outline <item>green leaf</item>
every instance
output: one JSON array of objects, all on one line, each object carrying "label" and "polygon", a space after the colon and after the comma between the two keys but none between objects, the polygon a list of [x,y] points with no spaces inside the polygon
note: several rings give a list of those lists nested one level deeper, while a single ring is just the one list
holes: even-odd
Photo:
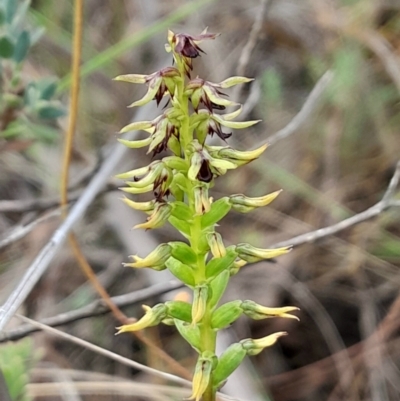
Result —
[{"label": "green leaf", "polygon": [[25,131],[29,130],[34,134],[30,136],[34,136],[34,138],[42,141],[49,144],[53,143],[59,136],[60,134],[59,130],[49,126],[42,125],[29,123],[29,127],[25,128]]},{"label": "green leaf", "polygon": [[0,346],[0,369],[3,374],[7,387],[7,388],[12,400],[27,400],[25,391],[29,376],[28,374],[32,359],[32,342],[30,341],[24,340],[16,343],[8,343]]},{"label": "green leaf", "polygon": [[46,119],[55,119],[65,115],[65,111],[58,102],[52,103],[45,101],[42,102],[45,104],[38,106],[37,111],[39,118]]},{"label": "green leaf", "polygon": [[15,27],[19,27],[25,25],[26,25],[26,20],[25,20],[27,12],[30,6],[31,2],[31,0],[18,0],[14,1],[16,2],[18,6],[17,10],[13,19],[12,25]]},{"label": "green leaf", "polygon": [[13,20],[17,10],[18,5],[18,1],[16,0],[5,0],[5,11],[6,19],[7,23],[11,24]]},{"label": "green leaf", "polygon": [[189,286],[194,286],[195,282],[193,274],[193,271],[191,267],[184,264],[178,260],[172,257],[170,258],[169,258],[165,264],[172,274],[176,277],[181,281]]},{"label": "green leaf", "polygon": [[218,330],[226,328],[239,318],[242,315],[243,311],[241,307],[242,301],[236,300],[237,301],[232,301],[225,304],[218,308],[212,315],[211,322],[212,328]]},{"label": "green leaf", "polygon": [[221,387],[226,380],[239,366],[243,360],[246,355],[246,351],[243,349],[242,344],[236,343],[228,347],[219,358],[218,364],[216,368],[213,373],[213,385],[215,389]]},{"label": "green leaf", "polygon": [[202,216],[202,220],[201,222],[202,228],[206,228],[212,226],[221,220],[231,209],[231,205],[228,197],[224,197],[214,202],[211,206],[211,210],[207,213]]},{"label": "green leaf", "polygon": [[201,352],[201,348],[200,332],[199,327],[196,325],[193,326],[182,321],[174,318],[174,322],[176,327],[183,338],[199,353]]},{"label": "green leaf", "polygon": [[170,224],[180,232],[186,237],[190,236],[191,228],[189,224],[185,221],[181,220],[176,217],[172,215],[173,216],[170,216],[168,220]]},{"label": "green leaf", "polygon": [[176,217],[177,219],[182,220],[186,222],[191,221],[193,218],[193,213],[189,206],[185,203],[180,201],[176,201],[172,203],[173,210],[172,208],[172,216]]},{"label": "green leaf", "polygon": [[209,286],[211,294],[208,304],[209,308],[212,310],[218,303],[225,291],[227,287],[230,277],[230,271],[226,270],[221,273],[209,283]]},{"label": "green leaf", "polygon": [[191,304],[181,301],[168,301],[164,304],[167,306],[168,310],[168,316],[172,317],[172,318],[191,323],[192,319],[191,312],[192,308]]},{"label": "green leaf", "polygon": [[226,248],[226,255],[220,258],[214,258],[209,261],[206,266],[206,277],[209,278],[217,276],[224,270],[229,270],[237,256],[237,253],[234,246],[229,246],[231,247]]},{"label": "green leaf", "polygon": [[24,131],[25,127],[20,121],[16,120],[17,121],[14,121],[9,124],[8,125],[5,130],[0,131],[0,138],[4,138],[9,139],[15,138],[21,135],[22,132]]},{"label": "green leaf", "polygon": [[37,82],[37,87],[40,93],[40,99],[45,100],[50,100],[55,94],[55,92],[57,88],[57,82],[53,79],[43,79]]},{"label": "green leaf", "polygon": [[0,6],[0,25],[3,25],[5,22],[6,17],[5,16],[5,12],[3,8],[3,7]]},{"label": "green leaf", "polygon": [[168,242],[171,247],[171,255],[176,259],[183,263],[190,265],[195,265],[197,262],[197,256],[195,253],[188,244],[181,242],[178,241],[174,242]]},{"label": "green leaf", "polygon": [[35,83],[33,82],[32,82],[27,85],[24,95],[24,100],[26,105],[32,108],[34,108],[36,104],[39,99],[39,95],[40,95]]},{"label": "green leaf", "polygon": [[25,58],[29,49],[30,45],[30,37],[29,32],[25,31],[23,31],[19,36],[16,43],[13,56],[13,59],[18,63],[22,62]]},{"label": "green leaf", "polygon": [[5,35],[3,35],[0,39],[0,57],[5,58],[10,58],[13,56],[14,50],[14,45],[11,38]]}]

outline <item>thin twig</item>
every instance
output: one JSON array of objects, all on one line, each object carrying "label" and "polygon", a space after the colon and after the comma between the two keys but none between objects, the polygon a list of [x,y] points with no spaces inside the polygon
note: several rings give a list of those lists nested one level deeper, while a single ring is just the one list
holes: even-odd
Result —
[{"label": "thin twig", "polygon": [[301,126],[306,123],[317,107],[318,106],[322,96],[333,79],[334,75],[333,71],[328,70],[324,74],[319,80],[310,93],[299,112],[285,127],[269,137],[266,141],[263,141],[263,143],[267,143],[271,146],[277,142],[288,137],[300,129]]},{"label": "thin twig", "polygon": [[[80,381],[74,383],[75,391],[82,395],[103,396],[107,396],[111,399],[118,396],[125,397],[133,394],[137,397],[160,401],[164,401],[173,397],[183,399],[189,395],[188,389],[182,389],[175,387],[164,385],[160,385],[152,383],[151,386],[147,383],[141,383],[129,381],[120,381],[114,385],[110,385],[110,382],[96,381]],[[60,385],[57,383],[43,383],[29,383],[26,388],[27,394],[33,398],[40,397],[56,397],[60,395]]]},{"label": "thin twig", "polygon": [[237,75],[241,76],[245,74],[245,71],[250,59],[251,53],[255,46],[259,35],[267,8],[273,2],[270,0],[261,0],[260,3],[259,9],[257,9],[256,15],[248,40],[241,53],[236,71]]},{"label": "thin twig", "polygon": [[[247,41],[241,52],[236,70],[236,74],[239,76],[245,75],[247,65],[249,63],[251,54],[257,42],[262,26],[263,21],[268,7],[271,5],[273,0],[261,0],[259,8],[257,8],[256,12],[256,16],[251,30]],[[242,90],[242,85],[240,85],[235,87],[233,91],[231,96],[233,100],[238,101]]]},{"label": "thin twig", "polygon": [[[190,387],[192,386],[192,382],[171,374],[154,369],[122,356],[91,343],[87,341],[71,335],[21,315],[16,314],[16,317],[28,324],[36,326],[39,329],[64,339],[75,344],[83,347],[101,355],[116,361],[117,362],[157,377],[185,386]],[[235,401],[242,401],[228,396],[227,396],[218,392],[217,394],[220,399]]]},{"label": "thin twig", "polygon": [[400,162],[399,160],[394,174],[391,179],[387,189],[381,201],[380,201],[368,209],[333,225],[303,234],[295,237],[289,240],[280,242],[274,245],[274,247],[279,247],[291,245],[296,246],[307,243],[311,243],[322,238],[333,235],[352,226],[360,223],[366,220],[368,220],[378,215],[390,207],[398,206],[400,205],[398,201],[391,199],[398,184],[400,173]]},{"label": "thin twig", "polygon": [[[400,161],[399,161],[383,197],[381,201],[365,211],[355,215],[336,224],[300,235],[288,240],[271,245],[274,248],[291,245],[296,246],[306,243],[316,242],[315,241],[335,234],[354,225],[372,218],[378,215],[390,207],[400,206],[400,201],[392,199],[400,177]],[[105,305],[102,310],[100,301],[96,301],[78,310],[69,312],[44,320],[48,325],[57,325],[66,324],[76,320],[107,312]],[[113,297],[111,300],[119,306],[124,306],[141,301],[142,299],[139,291],[118,297]],[[35,330],[26,327],[4,333],[0,338],[0,342],[23,337]],[[157,290],[157,286],[153,286],[146,289],[154,296],[162,294],[169,291],[169,284],[158,288]],[[178,283],[176,283],[177,287],[171,284],[171,290],[179,288]]]},{"label": "thin twig", "polygon": [[[149,298],[159,296],[182,287],[182,283],[176,280],[172,280],[167,282],[153,285],[144,289],[138,290],[125,294],[117,296],[111,298],[112,302],[120,308],[143,302]],[[43,319],[39,322],[54,327],[69,324],[79,320],[108,313],[110,309],[101,299],[92,302],[85,306],[78,309],[59,314],[55,316]],[[31,333],[38,331],[39,329],[29,325],[24,325],[15,329],[5,332],[0,333],[0,343],[3,342],[12,340],[13,341],[22,338]]]},{"label": "thin twig", "polygon": [[[63,244],[68,233],[76,222],[80,220],[99,192],[104,188],[109,177],[113,175],[116,167],[123,158],[128,153],[129,149],[117,143],[98,171],[93,177],[86,189],[73,207],[65,220],[56,231],[50,240],[44,247],[29,267],[19,283],[10,295],[0,310],[0,331],[2,331],[7,323],[20,306],[24,301],[42,275],[44,274],[57,252]],[[145,119],[149,115],[153,105],[149,105],[140,109],[137,114],[138,120]],[[133,132],[126,138],[132,138],[137,134]]]},{"label": "thin twig", "polygon": [[[59,208],[40,217],[26,225],[12,227],[4,234],[0,240],[0,250],[1,250],[22,239],[40,224],[57,216],[63,212],[59,207],[60,202],[58,196],[57,198],[41,199],[25,201],[0,201],[0,214],[2,211],[2,206],[6,212],[15,212],[20,213],[24,212],[45,210],[57,207]],[[98,193],[102,194],[117,190],[117,186],[113,184],[110,184],[103,190]],[[77,200],[81,194],[77,195],[69,195],[68,202],[71,203]]]},{"label": "thin twig", "polygon": [[[41,211],[56,207],[60,205],[59,197],[55,197],[51,198],[34,199],[24,200],[4,200],[0,201],[0,213],[23,213],[33,211]],[[72,202],[79,198],[80,194],[71,194],[68,198],[68,202]]]},{"label": "thin twig", "polygon": [[13,243],[23,238],[27,235],[40,224],[49,220],[61,214],[61,209],[59,208],[48,213],[29,223],[30,224],[15,227],[8,232],[4,234],[4,238],[0,240],[0,250],[4,249]]},{"label": "thin twig", "polygon": [[398,185],[400,178],[400,161],[398,161],[396,167],[394,174],[392,177],[387,189],[382,199],[382,202],[386,204],[390,203],[395,192],[398,186]]},{"label": "thin twig", "polygon": [[62,338],[68,341],[83,347],[101,355],[114,360],[120,363],[134,368],[157,377],[187,386],[191,386],[191,382],[187,380],[178,377],[174,375],[159,371],[141,364],[137,362],[119,355],[89,342],[58,330],[44,324],[23,316],[17,314],[16,316],[21,320],[31,325],[35,326],[39,329]]}]

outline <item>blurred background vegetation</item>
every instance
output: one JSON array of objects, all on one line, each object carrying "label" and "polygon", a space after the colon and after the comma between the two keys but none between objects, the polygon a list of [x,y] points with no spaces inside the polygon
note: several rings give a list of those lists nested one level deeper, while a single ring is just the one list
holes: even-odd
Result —
[{"label": "blurred background vegetation", "polygon": [[[252,148],[288,124],[300,109],[320,77],[329,69],[335,76],[308,120],[293,135],[274,144],[259,160],[220,179],[212,195],[216,198],[236,192],[256,196],[282,188],[283,192],[271,207],[243,215],[231,213],[219,228],[227,243],[249,242],[261,248],[337,222],[369,208],[382,198],[400,155],[400,3],[396,0],[209,0],[195,1],[173,0],[86,0],[79,118],[70,171],[70,194],[80,194],[116,143],[117,131],[135,117],[135,110],[125,107],[142,94],[143,88],[111,81],[117,74],[150,73],[172,62],[164,50],[167,28],[196,35],[208,25],[211,32],[221,32],[220,38],[203,46],[207,56],[197,60],[195,73],[215,83],[238,72],[238,62],[256,20],[262,23],[243,75],[257,79],[235,96],[246,105],[249,119],[263,119],[262,123],[244,132],[235,132],[229,142],[240,149]],[[239,338],[258,337],[283,329],[289,332],[280,345],[252,359],[250,394],[242,400],[300,401],[345,400],[395,401],[400,398],[400,323],[381,339],[383,346],[365,341],[385,319],[400,321],[391,308],[399,295],[400,275],[400,208],[391,208],[374,218],[318,242],[300,246],[274,264],[262,263],[244,268],[234,279],[227,298],[251,299],[267,306],[296,305],[301,308],[301,322],[240,320],[229,331]],[[68,119],[73,9],[71,0],[1,0],[0,5],[0,303],[4,302],[31,262],[61,222],[59,214],[54,213],[59,198],[63,143]],[[163,399],[181,399],[157,390],[164,383],[47,334],[38,333],[21,343],[1,345],[0,364],[12,400],[83,401]],[[177,235],[167,226],[153,232],[129,231],[137,219],[143,220],[119,201],[118,182],[111,177],[105,177],[106,190],[99,194],[75,230],[86,257],[110,295],[119,295],[154,284],[158,277],[121,267],[130,254],[146,255],[145,249]],[[81,307],[97,298],[66,243],[20,311],[37,320]],[[110,314],[70,323],[62,330],[160,370],[171,370],[156,353],[131,336],[114,337],[116,319]],[[183,366],[192,370],[195,356],[170,327],[163,327],[145,333]],[[145,165],[148,159],[144,152],[132,150],[120,164],[126,166]],[[40,218],[40,223],[18,241],[5,242],[12,234]],[[62,391],[82,379],[92,383],[85,391]],[[123,309],[130,316],[141,315],[140,304]],[[46,200],[47,206],[22,207],[32,200]],[[139,393],[133,384],[148,382],[147,392]],[[44,384],[62,383],[49,395]],[[133,385],[118,392],[116,380]],[[106,390],[95,384],[105,381],[113,381]],[[19,326],[15,318],[6,329]],[[265,11],[262,19],[258,18],[261,8]],[[336,354],[346,347],[349,353]],[[145,301],[154,305],[155,298]]]}]

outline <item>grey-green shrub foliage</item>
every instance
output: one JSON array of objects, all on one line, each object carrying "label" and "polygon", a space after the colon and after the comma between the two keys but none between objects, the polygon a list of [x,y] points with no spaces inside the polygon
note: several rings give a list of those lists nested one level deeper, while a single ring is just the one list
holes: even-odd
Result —
[{"label": "grey-green shrub foliage", "polygon": [[0,135],[0,139],[11,140],[18,138],[48,141],[54,139],[57,131],[49,128],[47,122],[63,115],[64,111],[60,102],[54,99],[57,83],[54,79],[46,78],[34,81],[23,76],[22,72],[24,63],[31,48],[38,40],[44,29],[30,26],[27,16],[31,0],[0,0]]}]

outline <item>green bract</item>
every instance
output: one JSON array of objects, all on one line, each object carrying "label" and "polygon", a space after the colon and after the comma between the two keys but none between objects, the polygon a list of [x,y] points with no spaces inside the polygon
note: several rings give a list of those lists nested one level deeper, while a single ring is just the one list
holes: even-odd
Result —
[{"label": "green bract", "polygon": [[[218,177],[258,158],[266,148],[266,144],[252,151],[240,151],[227,146],[215,146],[207,143],[207,137],[214,134],[225,142],[232,134],[224,132],[224,128],[243,129],[252,126],[259,121],[235,122],[243,107],[227,99],[220,90],[252,81],[243,77],[231,77],[219,83],[214,83],[198,78],[191,79],[192,60],[200,54],[199,43],[207,39],[213,39],[218,35],[205,32],[196,36],[168,32],[167,52],[172,52],[174,65],[148,75],[130,74],[120,76],[116,80],[139,84],[145,84],[149,87],[143,98],[130,106],[140,106],[153,100],[159,104],[165,97],[169,106],[160,116],[151,121],[133,122],[122,129],[121,134],[133,130],[142,130],[148,134],[148,138],[134,141],[119,140],[130,148],[147,147],[154,157],[167,150],[170,154],[147,165],[116,176],[126,181],[123,191],[132,194],[153,193],[153,200],[137,202],[124,197],[124,201],[129,207],[149,214],[147,220],[135,228],[154,229],[168,222],[182,235],[184,241],[174,241],[160,245],[144,259],[133,255],[134,261],[127,266],[138,268],[169,269],[172,274],[193,291],[192,304],[180,301],[169,301],[151,308],[145,307],[146,314],[137,322],[120,328],[120,332],[140,329],[162,323],[175,325],[181,335],[199,354],[193,379],[192,400],[215,401],[215,393],[239,365],[246,355],[255,355],[267,346],[272,345],[283,333],[276,333],[263,339],[247,339],[232,345],[218,358],[215,354],[217,332],[231,324],[243,314],[254,319],[274,317],[297,318],[289,313],[298,309],[294,307],[276,308],[267,308],[250,301],[237,300],[218,306],[232,275],[238,273],[244,265],[279,256],[290,251],[290,247],[275,249],[260,249],[247,244],[226,246],[220,233],[216,232],[216,227],[231,209],[244,213],[267,205],[277,197],[280,191],[260,197],[252,198],[237,194],[214,200],[208,194]],[[222,110],[227,106],[237,107],[232,113],[216,114],[215,110]]]}]

